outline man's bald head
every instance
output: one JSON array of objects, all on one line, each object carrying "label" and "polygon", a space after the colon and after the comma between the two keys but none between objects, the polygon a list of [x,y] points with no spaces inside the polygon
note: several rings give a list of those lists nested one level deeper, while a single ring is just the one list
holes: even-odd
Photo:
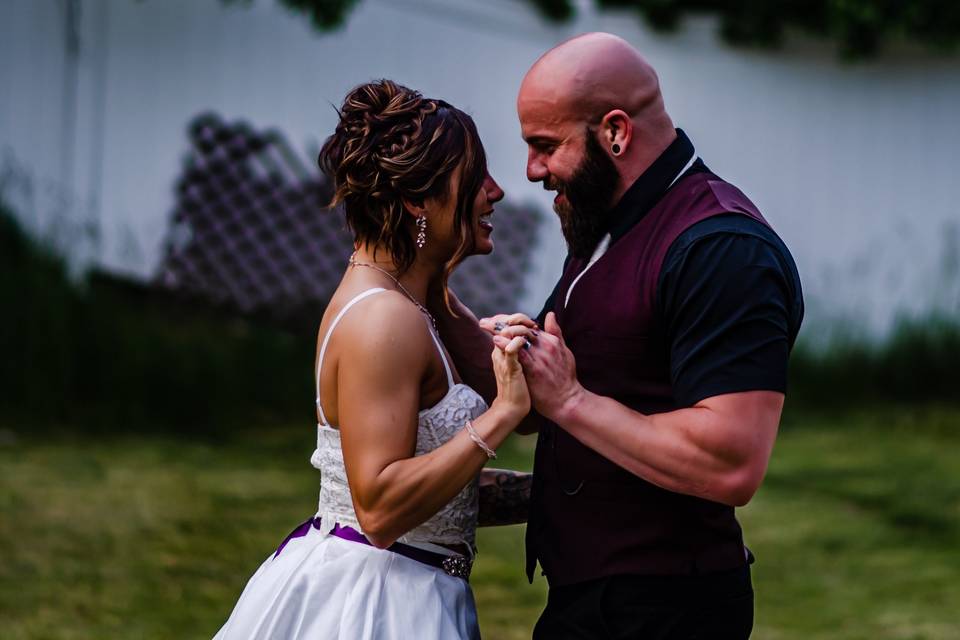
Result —
[{"label": "man's bald head", "polygon": [[589,33],[571,39],[546,52],[526,74],[519,92],[517,106],[523,136],[528,145],[527,176],[529,180],[543,183],[546,189],[557,192],[554,204],[571,251],[575,255],[592,250],[607,224],[605,217],[630,186],[676,138],[675,128],[665,110],[656,73],[636,49],[619,37],[604,33]]},{"label": "man's bald head", "polygon": [[520,109],[528,102],[549,103],[569,116],[595,124],[608,112],[615,109],[622,109],[633,118],[666,119],[658,78],[655,71],[639,52],[623,39],[608,33],[588,33],[570,39],[548,51],[536,61],[524,78],[518,100]]}]

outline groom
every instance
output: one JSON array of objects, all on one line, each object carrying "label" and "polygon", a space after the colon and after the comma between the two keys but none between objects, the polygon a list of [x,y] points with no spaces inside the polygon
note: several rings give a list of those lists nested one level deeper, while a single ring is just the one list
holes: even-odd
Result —
[{"label": "groom", "polygon": [[[609,34],[594,33],[569,40],[541,56],[524,78],[517,101],[522,133],[528,145],[527,178],[557,193],[554,205],[570,250],[561,276],[538,319],[545,331],[533,332],[524,316],[499,316],[479,322],[500,347],[513,335],[526,335],[532,346],[520,355],[536,412],[526,423],[539,431],[527,535],[527,574],[531,579],[538,560],[550,586],[547,605],[534,630],[534,638],[748,638],[753,625],[753,596],[747,551],[733,509],[749,502],[763,480],[784,402],[788,356],[803,317],[799,277],[787,248],[744,193],[711,172],[667,114],[654,70],[627,42]],[[480,384],[483,359],[476,329],[445,314],[441,329],[468,382]]]}]

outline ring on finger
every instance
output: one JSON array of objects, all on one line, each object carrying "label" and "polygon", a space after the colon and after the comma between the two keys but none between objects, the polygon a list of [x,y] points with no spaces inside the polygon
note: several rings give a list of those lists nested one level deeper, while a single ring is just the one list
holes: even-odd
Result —
[{"label": "ring on finger", "polygon": [[527,350],[529,351],[533,345],[533,344],[529,339],[525,339],[524,342],[523,349]]},{"label": "ring on finger", "polygon": [[506,325],[502,322],[499,321],[494,324],[494,328],[496,332],[502,331],[505,327]]}]

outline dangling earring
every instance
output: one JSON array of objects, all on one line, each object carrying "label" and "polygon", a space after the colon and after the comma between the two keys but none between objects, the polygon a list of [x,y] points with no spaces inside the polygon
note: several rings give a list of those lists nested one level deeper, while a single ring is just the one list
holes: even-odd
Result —
[{"label": "dangling earring", "polygon": [[618,155],[619,154],[621,149],[619,144],[615,143],[614,143],[611,148],[614,155]]},{"label": "dangling earring", "polygon": [[421,249],[424,247],[426,240],[426,233],[427,219],[423,214],[417,217],[416,223],[418,228],[418,233],[416,243],[417,247]]}]

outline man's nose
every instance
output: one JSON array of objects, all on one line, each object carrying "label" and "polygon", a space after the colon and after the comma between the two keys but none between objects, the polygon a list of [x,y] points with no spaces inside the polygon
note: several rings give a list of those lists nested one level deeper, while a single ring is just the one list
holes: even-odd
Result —
[{"label": "man's nose", "polygon": [[528,156],[526,171],[528,181],[535,182],[543,181],[547,177],[548,173],[546,166],[539,157],[538,154],[531,152]]}]

